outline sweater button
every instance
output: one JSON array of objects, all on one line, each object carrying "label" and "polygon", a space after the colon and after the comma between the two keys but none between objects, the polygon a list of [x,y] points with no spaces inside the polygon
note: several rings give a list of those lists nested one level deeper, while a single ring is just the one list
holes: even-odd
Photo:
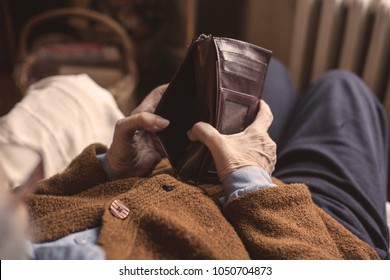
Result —
[{"label": "sweater button", "polygon": [[174,190],[174,187],[172,186],[164,185],[162,186],[163,190],[164,190],[168,192]]},{"label": "sweater button", "polygon": [[114,200],[110,206],[110,211],[112,215],[118,218],[123,220],[124,219],[129,215],[129,210],[125,204],[122,201],[118,200]]}]

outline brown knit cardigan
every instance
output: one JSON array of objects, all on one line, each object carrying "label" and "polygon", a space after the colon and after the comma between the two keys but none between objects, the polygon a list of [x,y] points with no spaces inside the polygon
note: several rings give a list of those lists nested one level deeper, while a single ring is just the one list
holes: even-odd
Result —
[{"label": "brown knit cardigan", "polygon": [[[374,249],[348,231],[339,223],[314,204],[307,187],[301,184],[281,185],[252,192],[235,199],[222,210],[216,198],[223,193],[221,186],[194,186],[183,183],[172,176],[158,171],[148,178],[133,178],[109,181],[95,155],[106,151],[105,147],[97,143],[86,148],[69,166],[64,172],[42,182],[37,192],[28,199],[27,203],[31,216],[31,237],[34,242],[43,242],[57,239],[68,234],[94,227],[101,226],[98,244],[105,250],[107,258],[112,259],[379,259]],[[108,210],[115,199],[119,199],[129,208],[130,214],[123,220],[116,217]]]}]

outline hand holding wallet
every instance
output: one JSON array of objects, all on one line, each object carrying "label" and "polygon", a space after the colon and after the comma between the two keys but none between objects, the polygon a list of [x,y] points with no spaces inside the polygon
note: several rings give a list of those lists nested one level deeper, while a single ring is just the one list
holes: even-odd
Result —
[{"label": "hand holding wallet", "polygon": [[242,131],[253,122],[257,114],[267,69],[271,56],[271,52],[255,45],[233,39],[201,35],[191,44],[184,60],[162,97],[154,113],[169,120],[170,124],[167,128],[157,134],[157,149],[168,158],[172,166],[176,171],[179,178],[188,181],[199,183],[218,183],[219,181],[213,160],[207,147],[199,142],[191,142],[186,134],[196,122],[202,121],[210,124],[223,134],[234,134]]}]

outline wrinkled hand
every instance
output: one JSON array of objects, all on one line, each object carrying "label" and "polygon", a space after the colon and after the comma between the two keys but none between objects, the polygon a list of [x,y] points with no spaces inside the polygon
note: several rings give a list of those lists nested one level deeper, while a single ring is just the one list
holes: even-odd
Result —
[{"label": "wrinkled hand", "polygon": [[161,155],[155,149],[150,133],[154,133],[162,130],[169,125],[169,121],[163,118],[153,114],[167,86],[167,85],[156,87],[130,115],[118,121],[116,125],[112,143],[107,153],[107,159],[110,166],[114,173],[120,178],[127,177],[140,177],[147,176],[161,160]]},{"label": "wrinkled hand", "polygon": [[273,116],[269,107],[264,101],[261,101],[261,109],[258,113],[255,121],[242,132],[231,135],[222,135],[217,130],[207,123],[201,122],[196,123],[188,133],[188,136],[191,141],[199,141],[206,145],[210,151],[214,159],[220,180],[223,181],[226,176],[237,169],[244,166],[257,166],[264,169],[268,174],[272,175],[276,161],[276,145],[269,136],[267,131],[273,120]]}]

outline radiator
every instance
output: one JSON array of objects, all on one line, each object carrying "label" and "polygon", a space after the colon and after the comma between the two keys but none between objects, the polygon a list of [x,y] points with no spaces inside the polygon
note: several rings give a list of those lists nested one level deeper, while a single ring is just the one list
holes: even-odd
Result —
[{"label": "radiator", "polygon": [[384,104],[390,117],[390,7],[390,0],[296,0],[292,41],[289,66],[293,79],[298,89],[303,89],[327,70],[337,68],[346,69],[354,72],[360,76]]}]

